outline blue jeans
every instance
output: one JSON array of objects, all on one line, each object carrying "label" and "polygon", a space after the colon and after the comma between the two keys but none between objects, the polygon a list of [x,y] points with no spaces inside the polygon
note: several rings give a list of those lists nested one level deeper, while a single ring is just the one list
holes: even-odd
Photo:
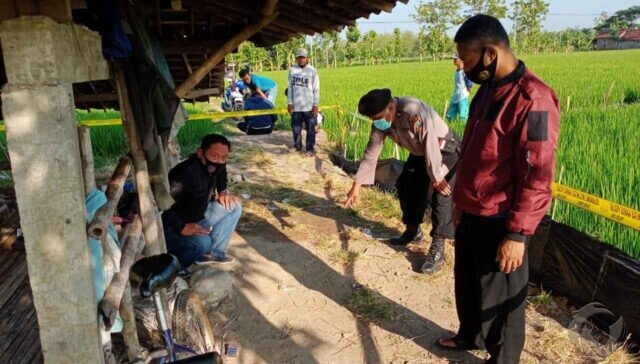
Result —
[{"label": "blue jeans", "polygon": [[464,122],[468,119],[470,102],[468,98],[465,98],[456,103],[450,103],[447,111],[446,120],[450,121],[458,117]]},{"label": "blue jeans", "polygon": [[207,253],[219,257],[224,257],[232,235],[240,218],[242,211],[242,207],[240,203],[234,203],[232,210],[226,210],[223,205],[217,202],[210,202],[205,212],[205,218],[197,223],[206,229],[213,228],[209,235],[201,236],[184,236],[176,229],[170,226],[165,226],[164,230],[168,253],[177,257],[183,269],[185,269],[195,262],[197,258]]},{"label": "blue jeans", "polygon": [[305,112],[293,112],[291,116],[291,124],[293,132],[294,143],[294,147],[298,150],[302,150],[302,127],[303,119],[305,123],[307,135],[306,136],[306,150],[312,152],[314,151],[315,142],[316,136],[315,127],[317,124],[316,118],[312,116],[312,111],[307,111]]},{"label": "blue jeans", "polygon": [[266,91],[263,91],[268,100],[273,106],[275,109],[275,103],[278,89],[277,86],[277,85]]}]

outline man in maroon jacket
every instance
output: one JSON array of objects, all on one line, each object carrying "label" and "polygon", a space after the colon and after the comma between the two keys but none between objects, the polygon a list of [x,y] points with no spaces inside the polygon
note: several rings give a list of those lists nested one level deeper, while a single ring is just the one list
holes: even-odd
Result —
[{"label": "man in maroon jacket", "polygon": [[550,204],[559,126],[559,108],[556,93],[520,62],[510,49],[508,35],[498,20],[488,15],[477,15],[468,19],[458,31],[455,37],[459,57],[463,60],[465,73],[470,80],[481,85],[471,104],[471,112],[466,126],[458,169],[458,179],[454,191],[456,234],[454,266],[456,303],[460,326],[457,336],[437,340],[439,345],[446,348],[464,350],[484,346],[491,355],[488,363],[518,363],[525,340],[525,304],[527,293],[528,269],[527,244]]}]

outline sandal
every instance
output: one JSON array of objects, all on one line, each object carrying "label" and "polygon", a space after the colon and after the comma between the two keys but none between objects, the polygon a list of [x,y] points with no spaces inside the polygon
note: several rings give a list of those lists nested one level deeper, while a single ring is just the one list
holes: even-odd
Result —
[{"label": "sandal", "polygon": [[[472,343],[469,343],[461,339],[456,336],[448,337],[449,338],[442,337],[437,340],[436,343],[437,346],[442,349],[454,351],[460,351],[479,350],[478,346]],[[447,345],[442,342],[449,342],[454,345]]]}]

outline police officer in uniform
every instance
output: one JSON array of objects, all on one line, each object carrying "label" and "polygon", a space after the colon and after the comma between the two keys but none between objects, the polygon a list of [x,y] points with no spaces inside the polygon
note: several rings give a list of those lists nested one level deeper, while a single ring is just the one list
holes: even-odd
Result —
[{"label": "police officer in uniform", "polygon": [[481,85],[471,104],[471,111],[466,126],[454,194],[456,231],[455,252],[455,282],[456,304],[460,325],[457,336],[439,339],[437,343],[445,348],[465,350],[485,346],[490,355],[489,363],[515,364],[519,362],[525,339],[525,308],[529,267],[526,246],[551,202],[551,185],[555,169],[555,159],[559,130],[559,113],[558,100],[553,90],[516,58],[509,45],[509,37],[497,18],[485,15],[476,15],[465,21],[455,36],[458,54],[465,64],[464,71],[469,79]]},{"label": "police officer in uniform", "polygon": [[458,161],[459,141],[447,125],[432,107],[417,99],[408,97],[392,97],[390,89],[374,89],[359,100],[358,111],[373,121],[370,138],[352,187],[345,203],[346,208],[352,206],[358,198],[360,185],[373,185],[377,163],[385,138],[389,137],[397,144],[409,150],[410,154],[397,181],[397,190],[406,229],[402,236],[391,239],[390,243],[394,245],[405,245],[411,242],[420,242],[423,238],[420,228],[425,213],[430,185],[434,189],[431,199],[432,242],[425,262],[421,269],[424,274],[431,274],[441,269],[444,262],[444,249],[445,239],[452,239],[454,235],[454,227],[452,221],[452,200],[451,195],[456,176],[455,168]]}]

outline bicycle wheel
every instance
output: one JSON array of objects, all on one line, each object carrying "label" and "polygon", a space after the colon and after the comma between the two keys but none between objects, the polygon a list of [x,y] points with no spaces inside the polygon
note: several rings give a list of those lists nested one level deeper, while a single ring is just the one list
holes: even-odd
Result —
[{"label": "bicycle wheel", "polygon": [[[212,327],[201,300],[195,291],[189,289],[185,289],[179,293],[174,305],[174,310],[172,324],[175,342],[193,350],[198,354],[202,354],[211,352],[215,350],[215,339]],[[185,356],[179,354],[179,358],[184,358]]]}]

